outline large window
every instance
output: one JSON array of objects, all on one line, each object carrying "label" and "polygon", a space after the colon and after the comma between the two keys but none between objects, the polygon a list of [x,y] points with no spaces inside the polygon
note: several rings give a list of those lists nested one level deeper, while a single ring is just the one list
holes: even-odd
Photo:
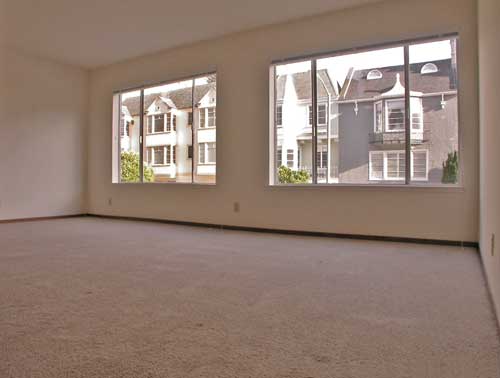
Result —
[{"label": "large window", "polygon": [[152,182],[161,183],[177,182],[186,183],[199,183],[214,184],[216,179],[216,73],[210,75],[118,93],[114,97],[113,160],[113,182],[130,183]]},{"label": "large window", "polygon": [[357,49],[351,53],[327,54],[320,57],[284,63],[276,63],[271,66],[271,95],[273,107],[269,113],[275,117],[271,122],[270,165],[270,183],[274,185],[289,184],[454,185],[460,182],[459,155],[457,37],[452,36],[407,43],[398,43],[381,48]]}]

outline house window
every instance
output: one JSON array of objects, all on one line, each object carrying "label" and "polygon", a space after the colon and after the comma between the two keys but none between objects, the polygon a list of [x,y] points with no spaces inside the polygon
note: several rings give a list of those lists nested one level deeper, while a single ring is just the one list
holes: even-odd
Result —
[{"label": "house window", "polygon": [[318,111],[317,115],[318,121],[318,125],[326,125],[327,123],[327,105],[325,104],[319,104],[318,107]]},{"label": "house window", "polygon": [[294,150],[292,149],[287,149],[287,167],[289,168],[293,168],[294,164]]},{"label": "house window", "polygon": [[386,179],[391,180],[405,180],[405,151],[398,151],[396,152],[389,152],[385,153],[386,167]]},{"label": "house window", "polygon": [[374,126],[374,130],[377,134],[378,133],[382,132],[383,128],[383,101],[379,101],[374,104],[374,119],[375,123]]},{"label": "house window", "polygon": [[318,146],[318,150],[316,155],[317,163],[316,163],[318,168],[327,168],[328,156],[327,146],[325,145],[322,146]]},{"label": "house window", "polygon": [[428,63],[424,65],[421,70],[421,74],[425,75],[426,74],[436,73],[438,72],[438,68],[436,64],[432,63]]},{"label": "house window", "polygon": [[[384,180],[389,181],[405,181],[405,155],[406,155],[405,151],[369,151],[369,179],[373,181],[380,181]],[[425,181],[428,177],[428,150],[413,150],[411,153],[411,179],[417,181]]]},{"label": "house window", "polygon": [[216,125],[216,112],[215,107],[209,107],[211,108],[207,108],[208,118],[208,127],[215,127]]},{"label": "house window", "polygon": [[282,105],[277,105],[276,110],[276,125],[278,126],[282,126],[282,120],[283,110]]},{"label": "house window", "polygon": [[155,165],[164,165],[165,163],[165,147],[167,146],[156,146],[152,148],[153,152],[153,160],[152,164]]},{"label": "house window", "polygon": [[424,181],[428,180],[428,150],[412,150],[412,165],[411,163],[412,170],[412,180],[419,181]]},{"label": "house window", "polygon": [[[319,104],[317,108],[317,119],[318,125],[326,125],[327,123],[327,105],[325,104]],[[313,117],[312,108],[311,104],[308,108],[309,120],[309,124],[312,125],[313,123]]]},{"label": "house window", "polygon": [[216,147],[215,143],[199,143],[199,163],[202,164],[215,164],[216,160]]},{"label": "house window", "polygon": [[166,116],[166,131],[169,132],[171,131],[171,121],[172,117],[171,113],[167,113]]},{"label": "house window", "polygon": [[277,155],[277,166],[278,168],[282,166],[282,147],[280,147],[282,146],[278,147],[276,155]]},{"label": "house window", "polygon": [[[216,99],[215,73],[209,75],[201,76],[120,92],[113,95],[113,128],[112,179],[114,183],[143,182],[169,183],[174,182],[212,184],[216,182]],[[135,119],[136,127],[128,129],[128,125],[132,125]],[[195,121],[197,125],[200,119],[200,126],[192,127]],[[200,106],[204,104],[210,104],[209,108]],[[202,162],[203,167],[199,169],[198,162]],[[177,136],[168,133],[178,132]],[[210,126],[209,132],[203,130]],[[191,97],[196,92],[196,98]]]},{"label": "house window", "polygon": [[159,114],[161,115],[153,115],[151,118],[151,120],[153,124],[153,133],[160,133],[165,131],[165,121],[164,114]]},{"label": "house window", "polygon": [[404,99],[398,99],[394,100],[386,100],[386,131],[391,132],[397,132],[405,130],[405,103]]},{"label": "house window", "polygon": [[206,126],[206,108],[202,108],[199,110],[200,118],[200,128],[205,128]]},{"label": "house window", "polygon": [[382,152],[370,152],[369,170],[370,180],[383,180],[384,178],[384,153]]},{"label": "house window", "polygon": [[380,70],[375,69],[370,71],[369,72],[367,75],[367,80],[375,80],[380,79],[384,76],[383,75]]}]

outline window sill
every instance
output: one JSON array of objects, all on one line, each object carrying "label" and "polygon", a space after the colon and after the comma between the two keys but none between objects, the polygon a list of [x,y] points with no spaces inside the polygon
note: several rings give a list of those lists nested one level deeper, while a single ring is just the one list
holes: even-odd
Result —
[{"label": "window sill", "polygon": [[146,136],[158,135],[167,134],[171,134],[172,132],[176,132],[174,131],[164,131],[166,132],[161,132],[147,133]]},{"label": "window sill", "polygon": [[323,183],[321,184],[267,184],[268,188],[286,188],[315,189],[315,188],[344,189],[379,190],[389,190],[393,189],[398,190],[419,190],[445,192],[465,192],[465,187],[461,185],[443,185],[421,184],[412,184],[410,185],[400,184],[344,184],[334,183],[330,184]]},{"label": "window sill", "polygon": [[143,185],[173,185],[192,186],[208,186],[215,187],[217,183],[207,183],[185,182],[177,182],[171,181],[173,182],[112,182],[112,185],[125,186],[132,185],[130,186]]}]

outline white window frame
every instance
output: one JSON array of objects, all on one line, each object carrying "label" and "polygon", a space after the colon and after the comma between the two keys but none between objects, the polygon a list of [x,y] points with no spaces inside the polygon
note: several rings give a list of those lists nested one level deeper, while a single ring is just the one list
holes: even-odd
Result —
[{"label": "white window frame", "polygon": [[[384,131],[390,133],[398,133],[405,132],[405,123],[404,119],[405,115],[405,99],[403,98],[396,98],[392,99],[388,99],[384,101]],[[390,130],[389,127],[389,108],[388,103],[393,103],[396,102],[403,102],[403,127],[402,129]]]},{"label": "white window frame", "polygon": [[[201,155],[202,154],[198,153],[199,160],[198,158],[198,164],[201,165],[214,165],[216,164],[216,160],[212,161],[208,161],[208,149],[209,149],[208,145],[210,144],[214,144],[216,143],[214,142],[200,142],[198,145],[199,153],[202,148],[204,152],[204,161],[201,160]],[[215,149],[216,149],[216,145],[215,144]]]},{"label": "white window frame", "polygon": [[[282,127],[283,123],[283,105],[281,104],[277,104],[276,107],[276,126],[278,127]],[[280,116],[277,115],[279,114]]]},{"label": "white window frame", "polygon": [[[374,151],[369,151],[369,181],[404,181],[406,178],[389,178],[387,174],[387,155],[391,153],[398,153],[398,163],[399,161],[399,154],[405,154],[405,150],[376,150]],[[411,174],[411,181],[428,181],[429,167],[429,149],[412,149],[411,152],[410,162]],[[414,178],[414,174],[413,157],[414,152],[426,152],[426,178]],[[383,178],[378,178],[373,176],[372,169],[372,155],[383,154]]]},{"label": "white window frame", "polygon": [[[384,130],[385,124],[384,126],[385,121],[384,116],[385,111],[384,110],[384,104],[383,100],[378,100],[380,101],[375,101],[373,105],[374,113],[374,133],[382,133]],[[380,129],[377,128],[377,105],[380,105],[381,109],[381,117]]]},{"label": "white window frame", "polygon": [[[166,113],[154,113],[156,114],[151,114],[149,118],[149,122],[152,122],[151,133],[149,133],[149,135],[156,134],[161,134],[166,132],[166,122],[167,116],[166,118]],[[155,117],[162,116],[163,118],[163,131],[155,131],[155,126],[156,124],[155,119]]]},{"label": "white window frame", "polygon": [[[411,180],[414,181],[420,181],[425,182],[423,181],[428,181],[429,171],[429,150],[427,149],[412,149],[411,154],[411,163],[410,168],[411,166]],[[415,178],[414,175],[414,153],[416,152],[424,152],[426,155],[426,163],[425,178]]]},{"label": "white window frame", "polygon": [[[326,126],[328,122],[328,104],[326,103],[318,103],[317,107],[317,111],[318,117],[317,115],[318,121],[318,126]],[[320,107],[324,107],[325,109],[325,121],[324,123],[320,123],[319,120],[319,109]],[[308,119],[309,125],[312,125],[312,105],[308,105]]]}]

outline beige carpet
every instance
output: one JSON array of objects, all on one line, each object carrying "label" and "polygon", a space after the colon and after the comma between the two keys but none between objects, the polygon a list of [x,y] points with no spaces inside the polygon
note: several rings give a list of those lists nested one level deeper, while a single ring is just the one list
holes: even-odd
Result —
[{"label": "beige carpet", "polygon": [[500,351],[499,340],[477,253],[471,249],[260,234],[148,223],[87,218],[0,225],[0,378],[33,378],[45,377],[182,378],[198,377],[379,378],[426,377],[447,378],[500,377]]}]

